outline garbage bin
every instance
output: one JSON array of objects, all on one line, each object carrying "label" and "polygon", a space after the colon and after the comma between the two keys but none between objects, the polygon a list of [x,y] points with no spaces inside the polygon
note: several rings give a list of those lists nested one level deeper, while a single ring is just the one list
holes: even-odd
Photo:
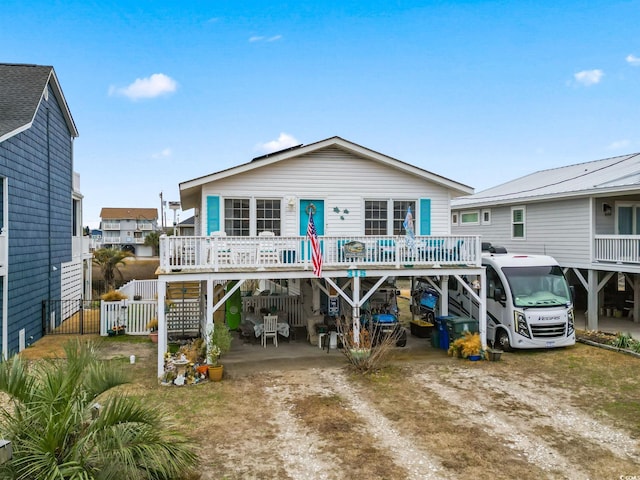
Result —
[{"label": "garbage bin", "polygon": [[453,316],[436,316],[436,321],[438,336],[438,344],[439,348],[447,350],[449,347],[450,338],[446,323],[449,319],[458,318]]},{"label": "garbage bin", "polygon": [[446,318],[446,329],[448,333],[450,340],[455,340],[464,336],[465,332],[475,333],[479,332],[479,328],[478,321],[468,317],[454,317]]},{"label": "garbage bin", "polygon": [[433,330],[432,329],[430,340],[431,338],[431,344],[433,348],[440,348],[439,341],[439,332],[438,330],[435,326]]}]

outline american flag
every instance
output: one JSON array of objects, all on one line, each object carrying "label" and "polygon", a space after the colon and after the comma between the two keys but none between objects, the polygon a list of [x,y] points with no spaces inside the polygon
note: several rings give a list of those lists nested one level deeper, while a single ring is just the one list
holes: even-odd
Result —
[{"label": "american flag", "polygon": [[307,235],[311,242],[313,272],[317,277],[321,277],[322,267],[322,256],[320,248],[320,244],[318,238],[316,228],[313,219],[313,213],[309,212],[309,219],[307,231]]}]

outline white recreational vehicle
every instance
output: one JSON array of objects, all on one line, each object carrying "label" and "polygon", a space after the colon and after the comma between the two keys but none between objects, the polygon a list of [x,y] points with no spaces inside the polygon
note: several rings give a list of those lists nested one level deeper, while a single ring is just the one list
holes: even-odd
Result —
[{"label": "white recreational vehicle", "polygon": [[[557,261],[550,256],[540,255],[508,254],[502,247],[492,248],[491,252],[483,253],[482,264],[486,269],[487,342],[506,350],[514,348],[523,349],[563,347],[575,344],[574,314],[572,292]],[[450,277],[448,282],[449,314],[478,319],[478,305],[455,277]]]}]

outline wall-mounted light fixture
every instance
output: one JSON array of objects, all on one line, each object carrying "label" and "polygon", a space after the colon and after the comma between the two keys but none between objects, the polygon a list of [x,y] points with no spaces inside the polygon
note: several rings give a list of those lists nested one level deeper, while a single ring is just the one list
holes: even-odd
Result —
[{"label": "wall-mounted light fixture", "polygon": [[608,203],[603,203],[602,205],[602,209],[605,216],[610,216],[612,213],[612,209],[611,205],[607,204]]},{"label": "wall-mounted light fixture", "polygon": [[288,204],[289,208],[293,209],[295,206],[295,197],[289,197],[288,200]]}]

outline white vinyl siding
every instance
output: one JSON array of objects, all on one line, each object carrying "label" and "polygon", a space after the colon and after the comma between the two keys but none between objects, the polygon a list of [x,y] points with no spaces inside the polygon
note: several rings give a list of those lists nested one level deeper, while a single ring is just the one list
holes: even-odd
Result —
[{"label": "white vinyl siding", "polygon": [[[202,204],[206,205],[206,196],[219,196],[222,200],[226,198],[279,198],[282,202],[282,236],[299,235],[299,199],[304,198],[316,198],[325,200],[325,235],[364,235],[364,200],[405,201],[417,202],[420,198],[429,198],[431,202],[431,235],[445,235],[450,233],[450,192],[448,188],[371,160],[359,157],[338,148],[327,148],[310,154],[277,163],[219,180],[202,188]],[[417,224],[420,212],[412,211]],[[200,222],[206,222],[206,212],[202,213]],[[293,201],[289,207],[290,197]]]},{"label": "white vinyl siding", "polygon": [[586,198],[558,200],[550,202],[530,203],[526,205],[526,239],[511,240],[511,206],[491,207],[491,225],[480,225],[473,227],[465,227],[457,226],[452,229],[452,234],[461,234],[482,235],[482,241],[503,246],[510,252],[519,253],[551,255],[563,265],[587,268],[591,265],[590,248],[591,237],[590,224],[590,199]]}]

